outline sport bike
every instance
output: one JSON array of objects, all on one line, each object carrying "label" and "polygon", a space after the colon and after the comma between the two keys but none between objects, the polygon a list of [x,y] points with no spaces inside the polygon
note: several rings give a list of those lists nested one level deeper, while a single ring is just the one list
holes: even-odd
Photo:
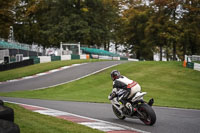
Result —
[{"label": "sport bike", "polygon": [[[147,125],[151,125],[155,124],[156,120],[156,115],[152,107],[152,106],[154,102],[154,98],[150,99],[148,103],[143,100],[143,96],[147,94],[147,92],[141,92],[141,90],[136,90],[138,91],[134,93],[128,97],[126,105],[123,105],[120,101],[125,93],[125,90],[121,89],[120,90],[116,92],[116,96],[111,100],[110,100],[112,104],[112,108],[114,113],[118,118],[123,120],[127,117],[129,118],[133,118],[140,119],[143,123]],[[134,88],[131,88],[131,92],[132,90]]]}]

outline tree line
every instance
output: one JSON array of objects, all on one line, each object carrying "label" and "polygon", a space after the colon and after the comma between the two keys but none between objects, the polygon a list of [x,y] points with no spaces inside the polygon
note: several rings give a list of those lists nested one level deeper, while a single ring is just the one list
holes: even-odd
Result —
[{"label": "tree line", "polygon": [[159,52],[161,61],[163,57],[163,52],[165,53],[167,60],[176,60],[178,57],[183,59],[185,54],[190,55],[200,54],[200,0],[5,0],[0,0],[0,37],[7,39],[9,36],[10,26],[12,26],[14,30],[14,39],[20,42],[31,44],[35,43],[47,47],[59,47],[60,42],[78,42],[89,47],[104,47],[104,49],[108,50],[111,42],[115,44],[116,51],[121,44],[125,47],[124,51],[130,53],[132,57],[140,59],[151,60],[153,59],[153,52]]}]

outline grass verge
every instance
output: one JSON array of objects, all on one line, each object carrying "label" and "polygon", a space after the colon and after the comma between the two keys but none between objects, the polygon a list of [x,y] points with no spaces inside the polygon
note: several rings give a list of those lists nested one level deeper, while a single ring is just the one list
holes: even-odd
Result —
[{"label": "grass verge", "polygon": [[46,63],[42,63],[28,66],[19,68],[6,71],[4,71],[0,72],[0,82],[3,81],[14,79],[21,78],[21,77],[30,76],[35,74],[44,72],[54,69],[59,68],[64,66],[68,66],[74,64],[90,62],[94,62],[101,61],[103,60],[93,59],[89,59],[87,60],[76,60],[60,61],[55,61]]},{"label": "grass verge", "polygon": [[17,105],[6,103],[5,105],[10,107],[14,109],[15,117],[15,122],[20,128],[20,132],[23,133],[104,133],[98,130],[92,129],[88,127],[70,122],[65,120],[60,119],[49,116],[38,114],[40,113],[35,113],[25,109]]},{"label": "grass verge", "polygon": [[200,109],[200,72],[187,68],[183,68],[181,62],[131,62],[123,64],[119,65],[83,79],[77,81],[62,85],[42,90],[28,91],[23,91],[7,93],[0,93],[1,96],[3,96],[29,98],[45,99],[58,100],[80,101],[95,102],[109,102],[107,99],[108,94],[112,91],[112,82],[110,77],[110,73],[114,68],[120,71],[122,75],[124,75],[138,82],[142,87],[142,91],[148,92],[144,99],[148,100],[153,97],[155,100],[155,105],[172,107],[187,108]]},{"label": "grass verge", "polygon": [[199,63],[200,65],[200,61],[192,61],[195,63]]}]

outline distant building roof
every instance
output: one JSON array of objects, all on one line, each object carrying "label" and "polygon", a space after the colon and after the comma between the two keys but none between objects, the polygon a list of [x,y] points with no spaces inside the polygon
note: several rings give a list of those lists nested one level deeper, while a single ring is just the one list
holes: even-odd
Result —
[{"label": "distant building roof", "polygon": [[85,53],[90,54],[102,55],[109,56],[120,56],[120,55],[109,52],[110,51],[102,50],[94,48],[81,47],[80,49]]}]

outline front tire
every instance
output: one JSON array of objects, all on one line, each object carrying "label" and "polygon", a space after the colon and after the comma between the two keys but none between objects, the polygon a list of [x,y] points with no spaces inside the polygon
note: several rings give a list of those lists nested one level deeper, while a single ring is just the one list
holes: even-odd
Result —
[{"label": "front tire", "polygon": [[112,105],[112,108],[114,113],[119,119],[124,120],[126,117],[118,111],[116,107]]},{"label": "front tire", "polygon": [[156,115],[154,111],[151,107],[152,106],[150,106],[147,104],[141,104],[138,110],[140,111],[140,113],[144,116],[139,119],[143,122],[144,122],[145,125],[150,125],[150,126],[154,124],[155,124],[156,120]]}]

